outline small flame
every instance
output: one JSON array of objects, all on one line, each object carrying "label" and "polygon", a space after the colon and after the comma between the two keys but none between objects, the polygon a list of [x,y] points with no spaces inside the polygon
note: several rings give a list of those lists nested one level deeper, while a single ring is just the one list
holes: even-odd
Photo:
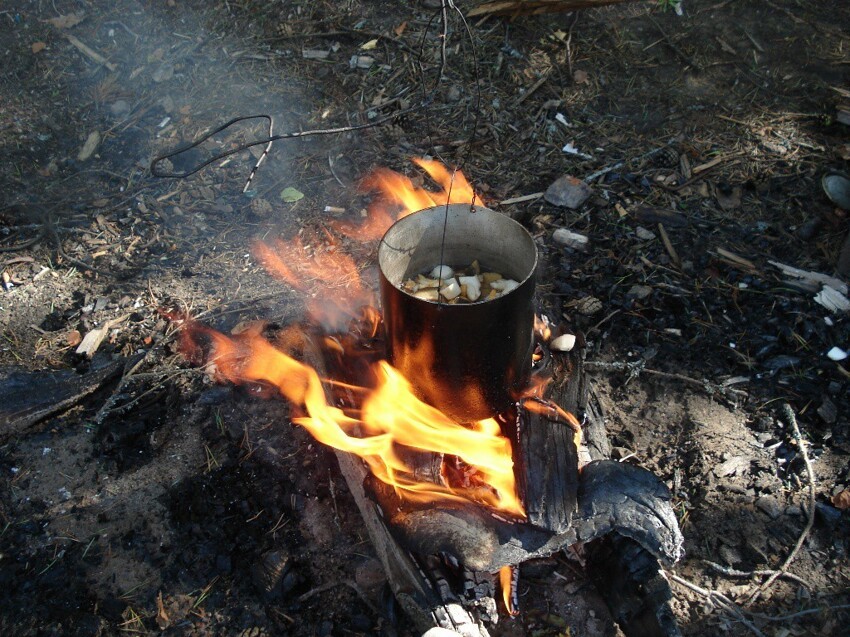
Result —
[{"label": "small flame", "polygon": [[333,227],[347,236],[360,241],[374,241],[380,239],[389,227],[397,220],[414,212],[435,206],[450,203],[468,203],[481,202],[481,197],[477,195],[468,181],[461,171],[448,169],[437,161],[418,158],[411,160],[418,166],[440,187],[440,191],[431,191],[415,185],[410,178],[389,169],[380,168],[362,182],[363,191],[375,192],[379,195],[377,199],[369,208],[366,222],[359,224],[340,222],[333,223]]},{"label": "small flame", "polygon": [[[373,369],[378,385],[364,398],[360,412],[349,413],[328,404],[323,383],[316,371],[279,350],[254,329],[229,337],[196,324],[189,324],[189,338],[197,344],[196,337],[204,333],[212,340],[212,359],[219,374],[233,383],[266,382],[277,388],[284,397],[305,415],[293,418],[293,422],[303,426],[321,443],[360,456],[378,479],[393,487],[400,496],[414,502],[433,503],[442,500],[456,501],[473,500],[515,517],[524,518],[524,511],[516,495],[510,441],[501,435],[498,423],[493,420],[480,421],[468,428],[416,398],[408,381],[388,363],[380,361]],[[404,459],[404,449],[458,457],[468,466],[466,485],[437,484],[417,479]]]},{"label": "small flame", "polygon": [[512,617],[519,615],[519,610],[516,606],[515,602],[516,572],[516,568],[512,566],[504,566],[499,571],[499,578],[503,601],[507,611]]},{"label": "small flame", "polygon": [[536,413],[543,416],[553,422],[559,422],[572,428],[574,433],[574,443],[577,449],[580,448],[582,440],[582,430],[581,425],[572,413],[565,410],[556,403],[550,400],[536,396],[525,397],[521,402],[524,408],[532,413]]}]

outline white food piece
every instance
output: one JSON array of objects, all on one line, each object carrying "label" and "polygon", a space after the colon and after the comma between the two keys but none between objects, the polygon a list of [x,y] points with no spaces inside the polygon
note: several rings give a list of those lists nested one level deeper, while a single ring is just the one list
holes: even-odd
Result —
[{"label": "white food piece", "polygon": [[440,294],[446,299],[450,301],[458,297],[461,293],[461,288],[459,284],[455,278],[451,278],[444,287],[440,290]]},{"label": "white food piece", "polygon": [[430,272],[429,277],[436,279],[447,280],[454,276],[454,272],[452,268],[447,265],[438,265]]},{"label": "white food piece", "polygon": [[827,356],[830,360],[838,362],[847,359],[850,354],[838,347],[832,347],[827,354]]},{"label": "white food piece", "polygon": [[490,284],[492,288],[498,291],[503,295],[508,293],[515,289],[519,286],[518,282],[512,279],[502,279],[497,281],[494,281]]},{"label": "white food piece", "polygon": [[470,301],[474,301],[478,300],[481,294],[481,283],[477,276],[463,276],[458,279],[461,285],[466,287],[466,296]]},{"label": "white food piece", "polygon": [[417,276],[416,285],[416,290],[434,288],[438,288],[440,283],[436,278],[432,279],[426,277],[421,274]]},{"label": "white food piece", "polygon": [[420,290],[414,293],[413,296],[418,299],[427,301],[431,301],[435,302],[439,300],[439,292],[435,287],[430,289]]},{"label": "white food piece", "polygon": [[569,352],[574,348],[576,340],[576,336],[572,334],[562,334],[551,341],[549,345],[551,350],[563,352]]}]

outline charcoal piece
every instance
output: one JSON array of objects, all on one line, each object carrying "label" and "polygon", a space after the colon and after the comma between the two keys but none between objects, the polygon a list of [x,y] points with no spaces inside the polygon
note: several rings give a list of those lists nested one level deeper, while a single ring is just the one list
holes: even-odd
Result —
[{"label": "charcoal piece", "polygon": [[19,369],[12,369],[0,375],[0,440],[29,428],[78,404],[116,377],[124,368],[124,359],[107,364],[82,376],[71,370],[59,370],[30,372]]},{"label": "charcoal piece", "polygon": [[669,602],[673,598],[669,585],[660,572],[658,560],[638,543],[626,537],[613,533],[589,543],[586,547],[588,573],[608,605],[613,617],[627,637],[681,637]]}]

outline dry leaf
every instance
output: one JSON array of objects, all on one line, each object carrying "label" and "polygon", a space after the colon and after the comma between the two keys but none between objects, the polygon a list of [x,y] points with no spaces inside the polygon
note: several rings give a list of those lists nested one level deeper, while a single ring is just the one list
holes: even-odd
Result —
[{"label": "dry leaf", "polygon": [[372,50],[376,48],[378,43],[378,39],[377,38],[369,41],[360,46],[361,50]]},{"label": "dry leaf", "polygon": [[155,619],[160,629],[165,630],[170,624],[170,619],[165,610],[163,601],[162,592],[160,591],[157,596],[156,600],[157,610],[157,614]]},{"label": "dry leaf", "polygon": [[589,79],[589,76],[587,72],[579,69],[574,72],[573,77],[576,84],[581,84],[588,83]]},{"label": "dry leaf", "polygon": [[68,346],[75,347],[81,343],[82,339],[81,333],[77,330],[73,330],[68,333],[66,339]]},{"label": "dry leaf", "polygon": [[395,27],[393,31],[397,35],[395,36],[400,36],[403,34],[407,27],[407,21],[403,21],[399,26]]},{"label": "dry leaf", "polygon": [[850,506],[850,489],[844,489],[843,491],[831,497],[832,504],[837,508],[841,510],[847,510]]},{"label": "dry leaf", "polygon": [[47,45],[43,42],[39,41],[34,43],[31,46],[32,53],[36,54],[40,52],[45,49]]},{"label": "dry leaf", "polygon": [[66,15],[61,15],[57,17],[46,20],[46,22],[58,28],[70,28],[82,22],[84,15],[82,14],[70,14]]}]

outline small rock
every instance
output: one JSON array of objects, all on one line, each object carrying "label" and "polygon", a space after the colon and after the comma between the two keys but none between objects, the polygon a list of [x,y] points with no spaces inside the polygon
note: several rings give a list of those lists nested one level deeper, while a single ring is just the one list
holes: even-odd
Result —
[{"label": "small rock", "polygon": [[758,508],[772,519],[776,519],[782,514],[783,510],[776,498],[771,496],[764,496],[757,499],[755,505]]},{"label": "small rock", "polygon": [[329,507],[319,500],[315,498],[308,498],[305,504],[300,525],[301,531],[315,540],[317,544],[323,547],[329,547],[333,542],[334,536],[332,520],[333,518],[333,512]]},{"label": "small rock", "polygon": [[449,102],[455,102],[459,101],[461,97],[461,91],[457,86],[453,85],[447,90],[446,100]]},{"label": "small rock", "polygon": [[387,581],[382,565],[377,559],[369,559],[358,566],[355,571],[355,581],[359,587],[368,593],[380,590]]},{"label": "small rock", "polygon": [[841,520],[842,514],[840,510],[828,504],[817,502],[816,505],[816,518],[821,520],[829,529],[833,529]]},{"label": "small rock", "polygon": [[737,550],[725,544],[720,547],[719,552],[721,558],[728,566],[733,566],[743,561],[743,559]]},{"label": "small rock", "polygon": [[632,298],[637,300],[641,300],[645,299],[650,296],[652,292],[652,288],[650,286],[640,285],[633,285],[626,294],[626,298]]},{"label": "small rock", "polygon": [[656,239],[656,235],[649,230],[641,226],[638,226],[635,231],[637,237],[642,240],[647,241]]},{"label": "small rock", "polygon": [[850,355],[847,351],[845,351],[838,347],[833,347],[827,352],[827,356],[830,360],[838,362],[842,361],[848,358]]},{"label": "small rock", "polygon": [[817,410],[817,412],[824,422],[828,424],[833,424],[837,421],[838,411],[837,406],[828,397],[824,397],[821,405]]},{"label": "small rock", "polygon": [[154,82],[159,83],[170,80],[174,75],[174,67],[170,64],[166,63],[161,66],[152,74],[152,78]]},{"label": "small rock", "polygon": [[553,240],[560,245],[582,251],[586,249],[589,245],[589,238],[583,234],[576,233],[564,228],[558,228],[553,234]]},{"label": "small rock", "polygon": [[592,193],[591,187],[583,181],[568,175],[564,175],[551,184],[544,194],[545,200],[551,204],[557,206],[566,207],[572,209],[577,209],[589,198]]},{"label": "small rock", "polygon": [[100,143],[101,139],[101,134],[97,131],[93,131],[88,136],[83,146],[79,152],[77,158],[80,161],[86,161],[92,156]]},{"label": "small rock", "polygon": [[598,298],[591,296],[580,299],[576,304],[576,310],[581,314],[585,316],[590,316],[595,314],[602,310],[602,303]]},{"label": "small rock", "polygon": [[110,106],[110,110],[111,114],[115,117],[121,117],[127,114],[130,110],[130,104],[125,100],[117,100],[112,104]]},{"label": "small rock", "polygon": [[718,477],[724,477],[734,475],[742,475],[748,472],[750,463],[747,458],[740,456],[734,456],[716,466],[713,470],[714,474]]}]

